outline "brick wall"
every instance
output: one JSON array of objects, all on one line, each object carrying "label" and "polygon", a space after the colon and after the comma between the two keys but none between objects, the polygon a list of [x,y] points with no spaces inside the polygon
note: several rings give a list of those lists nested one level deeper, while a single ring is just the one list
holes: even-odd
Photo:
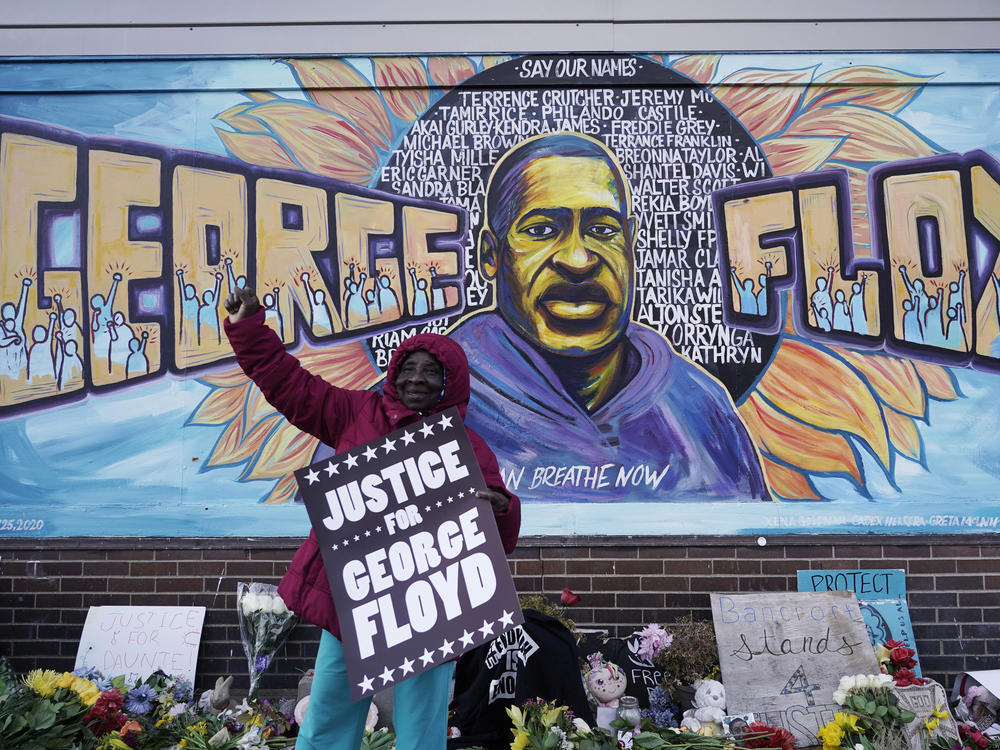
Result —
[{"label": "brick wall", "polygon": [[[1000,668],[1000,540],[996,536],[918,537],[807,536],[770,539],[760,547],[756,537],[697,538],[661,537],[524,537],[510,560],[518,591],[558,595],[565,586],[584,597],[569,614],[582,626],[605,628],[622,636],[651,621],[668,622],[686,613],[709,618],[709,592],[795,591],[798,569],[901,568],[906,571],[910,613],[924,672],[949,686],[952,675],[970,669]],[[87,608],[95,604],[204,605],[207,611],[198,664],[198,689],[205,689],[220,675],[237,674],[237,687],[246,687],[246,669],[235,612],[235,589],[238,581],[277,582],[295,549],[298,540],[229,538],[197,539],[103,539],[0,540],[0,654],[8,656],[17,672],[39,667],[71,670]],[[318,635],[316,628],[300,626],[262,683],[262,690],[294,691],[300,673],[311,666]]]}]

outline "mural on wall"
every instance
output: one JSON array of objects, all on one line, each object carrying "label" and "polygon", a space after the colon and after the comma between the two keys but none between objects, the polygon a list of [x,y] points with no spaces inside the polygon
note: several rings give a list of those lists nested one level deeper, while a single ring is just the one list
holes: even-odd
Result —
[{"label": "mural on wall", "polygon": [[1000,54],[869,54],[861,58],[826,54],[476,57],[4,62],[0,109],[0,535],[301,535],[308,523],[290,472],[331,452],[286,424],[235,366],[222,329],[224,298],[240,285],[257,289],[272,327],[311,370],[344,387],[375,388],[397,342],[419,329],[449,333],[463,344],[474,370],[468,423],[492,444],[510,488],[525,500],[524,534],[603,533],[979,532],[1000,530],[1000,449],[990,437],[1000,424],[1000,164]]}]

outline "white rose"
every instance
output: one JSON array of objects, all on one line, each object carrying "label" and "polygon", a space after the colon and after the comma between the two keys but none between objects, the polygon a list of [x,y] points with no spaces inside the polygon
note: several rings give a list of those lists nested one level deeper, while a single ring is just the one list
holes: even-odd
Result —
[{"label": "white rose", "polygon": [[856,681],[855,676],[844,676],[840,679],[837,690],[847,694],[855,687]]},{"label": "white rose", "polygon": [[844,705],[847,697],[847,693],[839,689],[834,691],[832,697],[836,704],[840,705]]},{"label": "white rose", "polygon": [[245,615],[261,610],[261,597],[258,595],[248,591],[244,594],[241,605]]},{"label": "white rose", "polygon": [[276,614],[284,614],[288,612],[287,607],[280,595],[275,595],[272,602],[273,608],[273,612]]},{"label": "white rose", "polygon": [[573,721],[573,725],[577,733],[582,734],[590,734],[591,728],[587,724],[582,718],[576,717]]}]

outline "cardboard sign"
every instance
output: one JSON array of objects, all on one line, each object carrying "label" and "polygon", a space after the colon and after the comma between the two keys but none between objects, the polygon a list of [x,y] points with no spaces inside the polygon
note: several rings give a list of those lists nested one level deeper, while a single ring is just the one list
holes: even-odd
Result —
[{"label": "cardboard sign", "polygon": [[486,486],[458,410],[454,408],[295,472],[320,547],[340,623],[352,696],[356,700],[451,659],[524,621],[490,504],[475,497],[475,491]]},{"label": "cardboard sign", "polygon": [[854,592],[834,591],[818,593],[711,594],[711,602],[723,682],[726,689],[727,711],[731,714],[753,712],[758,719],[774,726],[784,727],[794,735],[796,747],[822,744],[817,738],[817,731],[841,709],[831,698],[842,675],[878,673],[879,669]]},{"label": "cardboard sign", "polygon": [[[858,569],[854,570],[797,570],[798,591],[820,591],[843,590],[854,591],[858,599],[871,642],[875,646],[890,640],[898,640],[916,651],[916,644],[906,602],[905,573],[902,569]],[[917,664],[912,668],[917,676],[921,675],[918,654],[913,654]]]},{"label": "cardboard sign", "polygon": [[205,606],[92,606],[89,610],[83,627],[74,669],[96,668],[106,677],[124,675],[129,683],[144,679],[159,669],[172,676],[194,681],[199,647],[205,614]]}]

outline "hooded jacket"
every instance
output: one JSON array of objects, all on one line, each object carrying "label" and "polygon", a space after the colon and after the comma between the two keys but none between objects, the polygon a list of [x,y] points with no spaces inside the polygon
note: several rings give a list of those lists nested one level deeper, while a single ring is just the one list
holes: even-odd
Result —
[{"label": "hooded jacket", "polygon": [[[314,436],[340,453],[361,445],[421,419],[421,415],[406,407],[399,398],[395,383],[401,364],[411,352],[423,350],[434,356],[443,366],[444,386],[441,398],[429,411],[435,413],[455,406],[464,420],[470,395],[469,366],[462,347],[443,335],[419,334],[403,341],[392,356],[381,391],[363,391],[338,388],[303,368],[295,357],[287,352],[277,334],[265,324],[265,313],[262,309],[235,324],[226,319],[224,326],[239,365],[258,387],[266,399],[297,428]],[[288,607],[305,621],[323,628],[339,638],[340,627],[315,534],[311,532],[295,554],[278,590]],[[497,459],[480,436],[467,428],[474,452],[488,487],[505,493],[511,499],[507,511],[495,515],[504,550],[509,554],[516,545],[520,524],[520,507],[518,498],[507,491],[499,472]]]}]

